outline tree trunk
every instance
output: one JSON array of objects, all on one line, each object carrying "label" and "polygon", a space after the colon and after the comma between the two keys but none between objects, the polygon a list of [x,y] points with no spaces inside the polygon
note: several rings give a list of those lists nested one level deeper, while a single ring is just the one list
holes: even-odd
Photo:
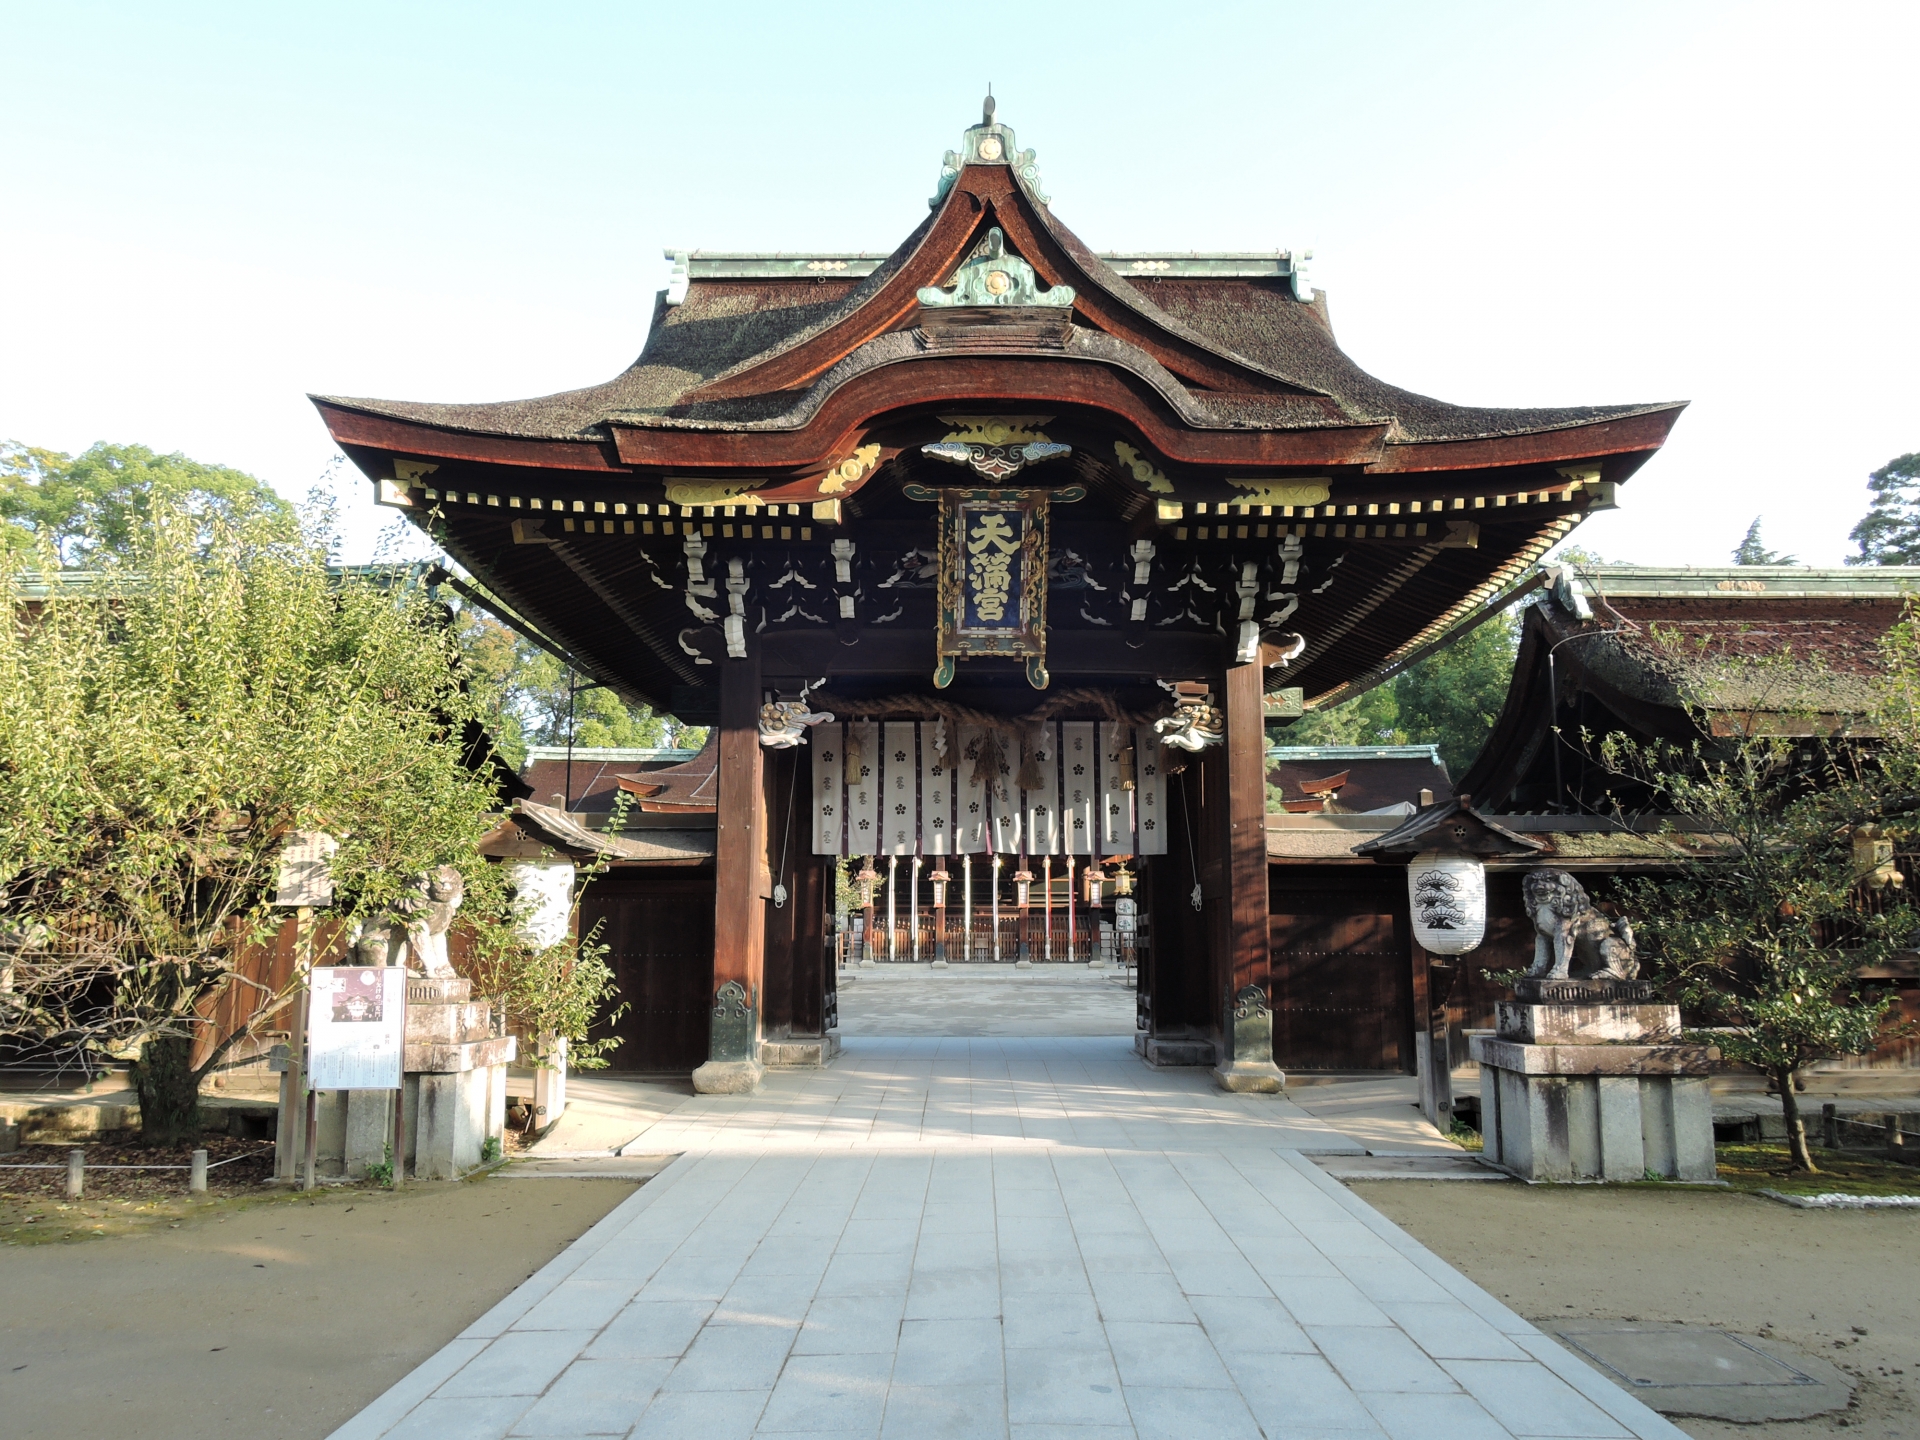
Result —
[{"label": "tree trunk", "polygon": [[1794,1169],[1808,1173],[1818,1173],[1818,1168],[1813,1162],[1807,1140],[1805,1126],[1794,1087],[1795,1067],[1781,1067],[1772,1071],[1772,1078],[1780,1094],[1790,1156]]},{"label": "tree trunk", "polygon": [[174,1146],[198,1133],[199,1123],[197,1100],[199,1077],[190,1064],[193,1041],[187,1036],[154,1037],[144,1041],[140,1056],[130,1069],[140,1106],[143,1143],[150,1146]]}]

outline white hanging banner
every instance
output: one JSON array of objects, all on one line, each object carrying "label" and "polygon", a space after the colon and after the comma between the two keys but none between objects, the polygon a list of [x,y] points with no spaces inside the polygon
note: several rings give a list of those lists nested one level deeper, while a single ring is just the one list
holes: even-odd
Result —
[{"label": "white hanging banner", "polygon": [[1000,759],[997,776],[991,779],[991,848],[999,854],[1017,853],[1023,833],[1020,792],[1014,782],[1018,758],[1017,740],[1003,733],[998,737]]},{"label": "white hanging banner", "polygon": [[[943,856],[956,853],[953,808],[954,755],[958,753],[953,726],[943,721],[922,725],[920,732],[920,820],[921,854]],[[942,756],[936,743],[944,732],[948,745],[948,755]]]},{"label": "white hanging banner", "polygon": [[1100,816],[1101,849],[1103,853],[1126,855],[1136,853],[1133,830],[1130,757],[1124,753],[1131,742],[1131,727],[1108,721],[1099,723],[1097,728],[1101,785]]},{"label": "white hanging banner", "polygon": [[842,789],[842,760],[845,725],[828,723],[815,727],[811,737],[814,808],[814,853],[818,855],[841,855],[845,853],[843,841],[845,819]]},{"label": "white hanging banner", "polygon": [[1166,785],[1164,771],[1164,753],[1157,736],[1150,728],[1142,727],[1135,734],[1137,854],[1144,856],[1165,855],[1167,851]]},{"label": "white hanging banner", "polygon": [[1059,809],[1059,724],[1050,722],[1039,729],[1036,754],[1032,757],[1044,778],[1040,788],[1022,791],[1026,820],[1027,849],[1030,855],[1061,854],[1061,829]]},{"label": "white hanging banner", "polygon": [[983,737],[980,726],[957,726],[954,784],[958,831],[957,852],[966,854],[981,853],[988,849],[988,795],[986,786],[976,779],[976,766]]},{"label": "white hanging banner", "polygon": [[876,722],[861,721],[848,724],[844,765],[847,820],[847,853],[851,855],[875,855],[880,853],[879,804],[880,727]]},{"label": "white hanging banner", "polygon": [[1098,806],[1098,770],[1095,726],[1093,722],[1064,722],[1061,726],[1061,759],[1063,824],[1069,852],[1078,856],[1092,853]]},{"label": "white hanging banner", "polygon": [[881,810],[882,843],[885,853],[896,856],[916,854],[919,810],[917,791],[918,787],[917,728],[916,722],[886,722],[882,727],[881,773],[883,778]]}]

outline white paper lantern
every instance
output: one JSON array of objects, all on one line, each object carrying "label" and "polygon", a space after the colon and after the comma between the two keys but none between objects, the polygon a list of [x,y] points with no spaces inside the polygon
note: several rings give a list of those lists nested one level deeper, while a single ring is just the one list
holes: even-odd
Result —
[{"label": "white paper lantern", "polygon": [[572,893],[577,871],[570,861],[514,861],[509,868],[509,874],[519,893],[518,929],[523,940],[542,948],[550,947],[567,938],[571,927]]},{"label": "white paper lantern", "polygon": [[1408,867],[1409,898],[1414,934],[1419,945],[1431,954],[1458,955],[1473,951],[1484,938],[1486,919],[1486,891],[1483,865],[1475,858],[1451,852],[1425,851],[1416,856]]}]

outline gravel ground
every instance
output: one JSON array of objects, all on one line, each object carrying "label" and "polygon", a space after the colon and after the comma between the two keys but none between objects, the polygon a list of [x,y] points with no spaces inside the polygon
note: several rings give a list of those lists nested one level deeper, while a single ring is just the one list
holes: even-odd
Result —
[{"label": "gravel ground", "polygon": [[[634,1191],[625,1181],[560,1179],[477,1181],[410,1185],[401,1192],[332,1186],[311,1197],[275,1191],[158,1211],[133,1233],[103,1232],[90,1242],[0,1245],[0,1431],[11,1440],[122,1436],[151,1440],[320,1440],[415,1367]],[[102,1201],[93,1206],[113,1216],[113,1206],[168,1205],[168,1201]]]},{"label": "gravel ground", "polygon": [[1593,1318],[1695,1323],[1776,1338],[1839,1365],[1859,1380],[1851,1411],[1803,1421],[1752,1426],[1676,1417],[1675,1423],[1700,1440],[1833,1436],[1920,1437],[1920,1260],[1920,1216],[1912,1212],[1804,1211],[1745,1194],[1663,1187],[1538,1186],[1400,1181],[1354,1184],[1357,1194],[1536,1324]]}]

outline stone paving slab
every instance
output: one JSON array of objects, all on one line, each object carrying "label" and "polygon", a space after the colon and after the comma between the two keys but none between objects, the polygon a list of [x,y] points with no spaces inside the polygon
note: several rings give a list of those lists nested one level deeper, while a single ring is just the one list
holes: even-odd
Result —
[{"label": "stone paving slab", "polygon": [[1679,1431],[1438,1259],[1317,1168],[1312,1158],[1343,1139],[1280,1098],[1229,1096],[1184,1073],[1151,1070],[1111,1043],[981,1040],[861,1042],[828,1071],[776,1076],[761,1095],[693,1100],[650,1128],[671,1127],[682,1157],[337,1435],[336,1440],[388,1437],[761,1436],[1126,1436],[1371,1437],[1680,1437]]},{"label": "stone paving slab", "polygon": [[1091,970],[1087,965],[1039,962],[1024,971],[1009,963],[963,963],[938,971],[925,964],[889,963],[851,967],[839,973],[839,1032],[843,1040],[871,1036],[1131,1036],[1136,1028],[1136,994],[1123,973],[1113,969]]}]

